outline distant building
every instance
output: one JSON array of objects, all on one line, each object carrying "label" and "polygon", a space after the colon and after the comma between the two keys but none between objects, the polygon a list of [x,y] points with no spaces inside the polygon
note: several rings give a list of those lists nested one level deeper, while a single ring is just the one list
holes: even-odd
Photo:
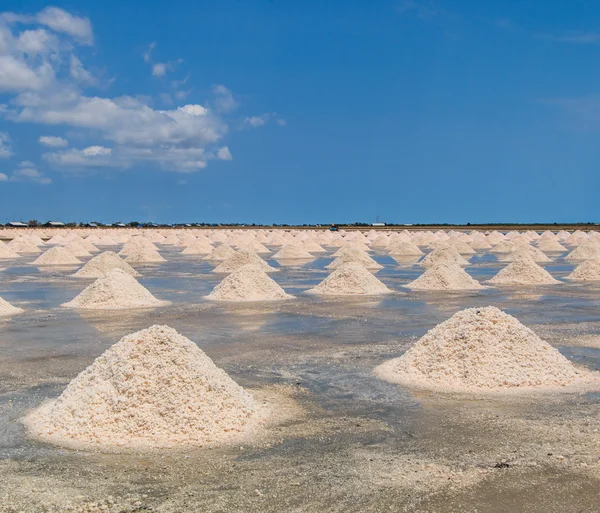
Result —
[{"label": "distant building", "polygon": [[377,223],[372,223],[372,226],[375,227],[385,227],[386,225],[386,223],[376,222]]},{"label": "distant building", "polygon": [[10,222],[5,226],[12,227],[22,228],[26,228],[29,226],[25,223],[21,222]]},{"label": "distant building", "polygon": [[116,227],[126,227],[126,224],[122,223],[114,223],[113,226]]},{"label": "distant building", "polygon": [[54,221],[50,221],[43,225],[45,227],[65,227],[65,223],[61,222]]}]

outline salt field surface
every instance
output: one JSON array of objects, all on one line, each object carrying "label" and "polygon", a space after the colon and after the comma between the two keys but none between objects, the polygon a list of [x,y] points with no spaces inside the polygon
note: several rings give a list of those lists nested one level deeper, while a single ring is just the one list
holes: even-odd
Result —
[{"label": "salt field surface", "polygon": [[[475,397],[419,390],[384,381],[372,371],[381,364],[402,355],[421,336],[462,309],[493,305],[519,320],[576,365],[600,371],[600,282],[578,282],[565,279],[581,261],[564,260],[568,252],[551,255],[552,261],[541,266],[561,283],[541,286],[490,286],[486,282],[508,264],[486,248],[478,251],[463,269],[486,288],[461,291],[410,290],[404,287],[426,271],[416,260],[393,259],[383,247],[372,247],[369,254],[382,268],[374,275],[391,290],[390,294],[371,296],[319,296],[304,293],[322,282],[332,271],[326,269],[338,248],[318,241],[328,252],[315,254],[314,260],[284,265],[271,257],[282,247],[261,241],[271,252],[260,257],[279,271],[269,274],[293,299],[236,303],[205,299],[227,275],[211,272],[221,261],[204,260],[204,255],[184,255],[180,246],[155,243],[164,263],[130,263],[141,276],[135,279],[162,303],[154,308],[118,310],[77,310],[61,308],[94,281],[71,276],[81,267],[31,266],[38,254],[22,254],[16,259],[0,260],[0,297],[25,312],[0,320],[0,511],[218,512],[417,511],[438,512],[597,511],[600,480],[600,392]],[[167,325],[192,341],[241,387],[285,413],[265,427],[261,436],[234,445],[127,453],[75,451],[28,438],[20,419],[43,402],[56,399],[79,373],[120,339],[152,325]],[[102,251],[121,251],[122,244],[100,246]]]}]

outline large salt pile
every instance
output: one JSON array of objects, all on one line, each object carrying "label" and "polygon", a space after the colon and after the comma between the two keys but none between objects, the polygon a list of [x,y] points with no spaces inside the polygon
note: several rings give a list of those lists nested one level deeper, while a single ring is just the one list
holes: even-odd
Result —
[{"label": "large salt pile", "polygon": [[586,260],[575,268],[567,277],[567,278],[571,280],[584,281],[600,281],[600,259],[590,259]]},{"label": "large salt pile", "polygon": [[86,257],[91,256],[90,252],[81,244],[77,241],[72,241],[63,246],[68,252],[77,257]]},{"label": "large salt pile", "polygon": [[392,256],[421,256],[425,253],[416,245],[411,242],[396,241],[390,243],[387,248],[388,253]]},{"label": "large salt pile", "polygon": [[62,305],[63,307],[100,310],[109,309],[154,307],[169,303],[157,299],[133,277],[122,270],[117,268],[109,271],[106,275],[102,276],[86,288],[75,298],[71,301]]},{"label": "large salt pile", "polygon": [[565,257],[566,260],[580,260],[595,259],[600,258],[600,243],[594,240],[590,240],[583,243]]},{"label": "large salt pile", "polygon": [[82,263],[79,259],[66,249],[63,247],[58,246],[47,250],[31,263],[32,265],[39,266],[63,266],[78,265]]},{"label": "large salt pile", "polygon": [[420,265],[424,267],[430,267],[442,263],[454,263],[464,267],[470,264],[465,258],[460,255],[456,249],[450,246],[439,248],[432,251],[421,260]]},{"label": "large salt pile", "polygon": [[275,272],[279,270],[270,266],[261,257],[250,251],[243,250],[239,250],[226,260],[224,261],[213,270],[214,273],[231,273],[246,265],[252,264],[256,265],[264,271],[267,272]]},{"label": "large salt pile", "polygon": [[290,259],[301,259],[308,260],[316,258],[310,253],[304,249],[301,245],[297,244],[289,244],[282,247],[279,251],[274,254],[272,258],[277,260],[279,259],[283,260]]},{"label": "large salt pile", "polygon": [[0,317],[15,315],[23,312],[23,310],[12,305],[1,297],[0,298]]},{"label": "large salt pile", "polygon": [[456,263],[452,262],[448,263],[442,262],[429,268],[417,279],[406,285],[407,288],[415,290],[476,290],[484,287]]},{"label": "large salt pile", "polygon": [[510,253],[515,250],[517,246],[514,242],[510,241],[501,241],[501,242],[494,246],[490,251],[492,253]]},{"label": "large salt pile", "polygon": [[432,329],[402,356],[378,366],[375,371],[382,379],[407,386],[449,392],[494,392],[509,391],[558,390],[595,382],[592,372],[575,368],[572,363],[515,318],[494,307],[468,309],[458,312],[449,319]]},{"label": "large salt pile", "polygon": [[[156,249],[148,247],[140,246],[136,246],[134,247],[130,247],[125,254],[125,261],[131,263],[157,263],[167,261],[160,254]],[[120,255],[124,253],[119,253]]]},{"label": "large salt pile", "polygon": [[253,252],[259,254],[267,254],[272,252],[262,244],[254,240],[250,240],[252,241],[245,242],[238,244],[238,248]]},{"label": "large salt pile", "polygon": [[541,238],[537,245],[538,249],[544,252],[565,252],[566,248],[555,239],[545,238]]},{"label": "large salt pile", "polygon": [[232,256],[236,253],[234,249],[227,245],[223,244],[213,250],[205,259],[208,260],[220,261],[221,260],[226,260]]},{"label": "large salt pile", "polygon": [[331,274],[315,287],[306,291],[307,294],[326,295],[375,295],[391,293],[390,289],[378,279],[361,264],[352,262],[342,265],[334,270]]},{"label": "large salt pile", "polygon": [[560,282],[555,279],[544,269],[529,258],[523,258],[511,263],[497,273],[494,277],[489,280],[489,283],[500,285],[534,285],[555,284]]},{"label": "large salt pile", "polygon": [[213,445],[236,441],[262,422],[264,413],[255,403],[251,395],[238,385],[194,343],[170,327],[157,325],[124,337],[100,356],[71,382],[58,399],[45,404],[31,413],[23,420],[30,435],[45,442],[72,448],[105,451],[119,451]]},{"label": "large salt pile", "polygon": [[230,274],[219,283],[207,297],[209,300],[246,302],[253,301],[270,301],[290,299],[294,297],[285,292],[277,283],[264,272],[260,266],[253,264],[249,264],[241,267]]},{"label": "large salt pile", "polygon": [[130,275],[138,278],[140,274],[114,252],[110,251],[106,251],[88,261],[81,269],[76,272],[73,276],[80,278],[98,278],[105,275],[113,269],[118,268]]},{"label": "large salt pile", "polygon": [[39,247],[28,241],[15,239],[10,242],[6,245],[16,253],[40,253],[43,251]]}]

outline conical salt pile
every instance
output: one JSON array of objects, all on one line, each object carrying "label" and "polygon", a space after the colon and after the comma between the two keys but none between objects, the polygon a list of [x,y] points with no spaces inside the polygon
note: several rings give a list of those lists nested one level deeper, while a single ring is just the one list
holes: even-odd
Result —
[{"label": "conical salt pile", "polygon": [[216,261],[225,260],[232,256],[236,253],[234,249],[227,245],[223,244],[213,250],[205,259],[208,260],[212,260]]},{"label": "conical salt pile", "polygon": [[567,249],[555,239],[549,239],[541,239],[537,245],[538,249],[544,252],[565,252]]},{"label": "conical salt pile", "polygon": [[157,263],[166,261],[166,259],[162,257],[156,249],[148,247],[140,246],[136,246],[130,248],[125,255],[125,261],[131,263]]},{"label": "conical salt pile", "polygon": [[197,240],[185,248],[180,254],[187,255],[207,255],[211,254],[214,250],[214,248],[211,244],[206,241],[199,241]]},{"label": "conical salt pile", "polygon": [[501,241],[501,242],[494,246],[490,251],[492,253],[510,253],[515,250],[517,246],[514,242],[508,241]]},{"label": "conical salt pile", "polygon": [[5,244],[1,244],[0,247],[0,259],[8,259],[19,258],[19,257],[18,253],[17,253]]},{"label": "conical salt pile", "polygon": [[10,249],[17,253],[40,253],[43,251],[39,247],[32,243],[28,241],[15,239],[7,244]]},{"label": "conical salt pile", "polygon": [[73,276],[80,278],[98,278],[105,275],[113,269],[117,268],[122,270],[131,276],[138,277],[141,275],[114,252],[110,251],[106,251],[88,261],[81,269],[76,272]]},{"label": "conical salt pile", "polygon": [[209,300],[246,302],[253,301],[270,301],[290,299],[294,297],[287,293],[271,278],[258,266],[254,264],[250,264],[242,267],[231,273],[219,283],[207,297]]},{"label": "conical salt pile", "polygon": [[571,280],[584,281],[600,281],[600,259],[590,259],[586,260],[575,268],[567,277],[567,278]]},{"label": "conical salt pile", "polygon": [[383,266],[361,250],[351,250],[333,260],[330,264],[326,266],[326,269],[336,269],[348,263],[357,263],[370,270],[378,270],[383,268]]},{"label": "conical salt pile", "polygon": [[25,310],[15,307],[8,302],[2,298],[0,296],[0,317],[15,315],[23,312]]},{"label": "conical salt pile", "polygon": [[250,394],[237,384],[194,343],[170,327],[157,325],[124,337],[100,356],[71,382],[58,399],[45,404],[23,419],[30,435],[45,442],[77,449],[108,451],[119,451],[211,445],[237,441],[244,432],[249,432],[263,421],[263,415]]},{"label": "conical salt pile", "polygon": [[267,254],[272,252],[262,244],[256,241],[252,240],[253,241],[243,242],[238,245],[239,249],[243,249],[249,251],[259,254]]},{"label": "conical salt pile", "polygon": [[417,246],[411,242],[396,241],[389,244],[387,248],[386,248],[388,252],[392,257],[397,256],[420,256],[424,254],[422,250]]},{"label": "conical salt pile", "polygon": [[450,246],[446,246],[432,251],[421,260],[420,265],[427,268],[441,263],[454,263],[463,266],[469,265],[469,262],[459,254],[457,250]]},{"label": "conical salt pile", "polygon": [[440,263],[429,268],[418,278],[405,286],[413,290],[476,290],[484,287],[456,263],[452,262],[450,263]]},{"label": "conical salt pile", "polygon": [[511,263],[497,273],[494,277],[489,280],[489,283],[500,285],[534,285],[555,284],[560,282],[552,277],[548,272],[529,258],[524,258]]},{"label": "conical salt pile", "polygon": [[157,299],[131,276],[120,269],[113,269],[105,275],[99,278],[85,289],[73,300],[62,305],[62,307],[100,310],[105,309],[139,308],[160,306],[169,303]]},{"label": "conical salt pile", "polygon": [[316,258],[312,255],[301,246],[296,244],[290,244],[282,247],[279,251],[274,254],[272,258],[277,260],[280,259],[284,260],[287,259],[303,259],[308,260]]},{"label": "conical salt pile", "polygon": [[494,307],[464,309],[432,329],[402,356],[379,366],[375,371],[382,379],[412,387],[430,389],[447,392],[483,392],[522,391],[562,389],[591,383],[597,379],[592,372],[575,368],[572,363],[515,318]]},{"label": "conical salt pile", "polygon": [[62,247],[73,255],[77,257],[87,257],[92,255],[90,253],[83,245],[76,241],[73,241]]},{"label": "conical salt pile", "polygon": [[215,273],[231,273],[246,265],[252,264],[256,265],[264,271],[267,272],[276,272],[278,269],[271,267],[259,256],[252,252],[244,250],[240,250],[216,267],[213,271]]},{"label": "conical salt pile", "polygon": [[594,241],[586,241],[571,252],[565,257],[565,260],[581,260],[596,259],[600,258],[600,245],[597,241],[593,240]]},{"label": "conical salt pile", "polygon": [[61,266],[78,265],[82,263],[82,262],[64,247],[57,246],[46,251],[35,260],[32,263],[32,265],[39,266]]},{"label": "conical salt pile", "polygon": [[358,263],[347,263],[334,270],[331,274],[315,287],[306,291],[307,294],[340,296],[351,295],[372,295],[387,294],[392,292],[387,286],[378,279],[362,265]]},{"label": "conical salt pile", "polygon": [[513,262],[525,258],[529,258],[535,262],[542,263],[546,263],[552,261],[542,251],[527,244],[526,245],[518,246],[513,252],[500,259],[508,262]]}]

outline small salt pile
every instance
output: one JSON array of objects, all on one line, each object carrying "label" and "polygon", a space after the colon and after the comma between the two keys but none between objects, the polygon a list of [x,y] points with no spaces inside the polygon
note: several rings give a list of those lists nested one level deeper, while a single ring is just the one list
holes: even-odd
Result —
[{"label": "small salt pile", "polygon": [[306,291],[307,294],[339,296],[354,295],[372,295],[387,294],[392,292],[389,288],[378,279],[362,265],[358,263],[347,263],[334,270],[331,274],[315,287]]},{"label": "small salt pile", "polygon": [[371,240],[371,247],[373,248],[382,249],[387,248],[387,247],[390,243],[390,242],[389,238],[385,235],[380,235]]},{"label": "small salt pile", "polygon": [[1,243],[0,248],[0,259],[10,259],[19,258],[19,257],[18,253],[17,253],[6,245]]},{"label": "small salt pile", "polygon": [[105,275],[111,270],[116,268],[120,269],[131,276],[138,277],[141,275],[114,252],[110,251],[106,251],[88,261],[81,269],[76,272],[73,276],[79,278],[98,278]]},{"label": "small salt pile", "polygon": [[237,269],[221,281],[206,298],[210,300],[246,302],[257,301],[272,301],[290,299],[294,297],[285,292],[277,283],[264,272],[260,266],[253,264],[247,264]]},{"label": "small salt pile", "polygon": [[12,305],[1,297],[0,298],[0,317],[15,315],[25,311]]},{"label": "small salt pile", "polygon": [[581,281],[600,281],[600,259],[590,259],[586,260],[576,267],[567,277],[567,279]]},{"label": "small salt pile", "polygon": [[160,254],[156,249],[142,246],[136,246],[134,247],[130,247],[126,253],[120,252],[118,255],[125,254],[125,261],[129,263],[157,263],[167,261]]},{"label": "small salt pile", "polygon": [[458,312],[449,319],[432,329],[402,356],[378,366],[375,371],[382,379],[411,387],[430,389],[445,392],[458,392],[547,391],[565,389],[593,383],[598,379],[590,371],[577,369],[568,359],[516,319],[494,307],[468,309]]},{"label": "small salt pile", "polygon": [[295,244],[289,244],[282,247],[279,251],[274,254],[272,258],[277,260],[298,259],[311,260],[315,258],[312,254],[305,250],[301,245]]},{"label": "small salt pile", "polygon": [[40,253],[43,251],[39,247],[28,241],[15,239],[10,242],[6,245],[16,253]]},{"label": "small salt pile", "polygon": [[210,260],[217,261],[226,260],[235,254],[235,250],[228,245],[222,244],[213,250],[205,259]]},{"label": "small salt pile", "polygon": [[57,399],[43,405],[22,419],[30,436],[48,443],[71,448],[112,452],[166,448],[210,446],[238,441],[243,433],[250,433],[264,421],[264,414],[250,395],[212,361],[196,344],[169,327],[155,326],[126,336],[106,351],[72,381]]},{"label": "small salt pile", "polygon": [[517,244],[511,241],[501,241],[501,242],[494,246],[490,251],[492,253],[510,253],[516,249],[517,249]]},{"label": "small salt pile", "polygon": [[270,266],[261,257],[250,251],[240,250],[224,261],[213,270],[214,273],[231,273],[246,265],[252,264],[256,265],[264,271],[267,272],[276,272],[279,270]]},{"label": "small salt pile", "polygon": [[552,277],[548,272],[529,258],[523,258],[510,264],[498,272],[494,277],[489,280],[489,283],[500,285],[536,285],[555,284],[560,282]]},{"label": "small salt pile", "polygon": [[319,244],[316,241],[312,240],[307,240],[309,241],[304,241],[301,245],[302,248],[306,251],[310,253],[322,253],[327,251]]},{"label": "small salt pile", "polygon": [[79,259],[66,249],[63,247],[58,246],[47,250],[35,260],[32,263],[32,265],[39,266],[65,266],[78,265],[82,263]]},{"label": "small salt pile", "polygon": [[470,264],[465,258],[460,255],[456,249],[450,246],[446,246],[435,250],[434,250],[427,255],[421,260],[420,265],[427,268],[441,263],[454,263],[460,266],[466,266]]},{"label": "small salt pile", "polygon": [[259,254],[267,254],[272,252],[262,244],[254,240],[251,241],[245,242],[238,244],[238,248],[253,252]]},{"label": "small salt pile", "polygon": [[407,288],[414,290],[475,290],[484,288],[478,281],[473,278],[463,269],[457,264],[453,262],[448,263],[442,262],[429,268],[417,279],[406,285]]},{"label": "small salt pile", "polygon": [[99,310],[113,309],[153,307],[168,304],[168,302],[158,300],[132,276],[117,268],[111,270],[86,288],[75,298],[71,301],[62,305],[62,307]]},{"label": "small salt pile", "polygon": [[208,255],[212,253],[215,248],[208,242],[204,240],[201,241],[197,240],[196,241],[184,248],[184,250],[180,253],[183,255]]},{"label": "small salt pile", "polygon": [[77,257],[87,257],[92,255],[90,253],[83,245],[76,241],[72,241],[63,246],[68,252]]}]

